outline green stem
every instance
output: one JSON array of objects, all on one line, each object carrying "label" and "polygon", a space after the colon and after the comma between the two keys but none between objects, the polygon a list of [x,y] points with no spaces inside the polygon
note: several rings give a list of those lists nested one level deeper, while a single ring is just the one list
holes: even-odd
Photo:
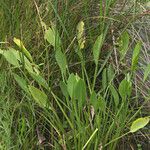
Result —
[{"label": "green stem", "polygon": [[119,139],[125,136],[131,132],[128,132],[124,134],[119,137],[116,138],[104,145],[104,147],[105,147],[112,143],[113,142],[114,142]]},{"label": "green stem", "polygon": [[94,89],[96,81],[98,69],[98,64],[96,64],[94,75],[93,84],[92,91],[94,91]]},{"label": "green stem", "polygon": [[90,82],[86,69],[84,67],[85,78],[86,76],[87,84],[91,95],[92,92],[90,84]]},{"label": "green stem", "polygon": [[84,150],[88,144],[91,140],[98,130],[98,128],[95,129],[95,130],[86,143],[83,147],[82,150]]}]

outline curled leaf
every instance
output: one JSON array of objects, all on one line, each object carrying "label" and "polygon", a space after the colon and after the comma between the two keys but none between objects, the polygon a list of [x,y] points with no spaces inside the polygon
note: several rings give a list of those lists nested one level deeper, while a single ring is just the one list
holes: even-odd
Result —
[{"label": "curled leaf", "polygon": [[31,55],[27,49],[25,47],[20,39],[14,38],[13,40],[15,43],[20,49],[28,59],[32,62],[33,62],[32,56]]}]

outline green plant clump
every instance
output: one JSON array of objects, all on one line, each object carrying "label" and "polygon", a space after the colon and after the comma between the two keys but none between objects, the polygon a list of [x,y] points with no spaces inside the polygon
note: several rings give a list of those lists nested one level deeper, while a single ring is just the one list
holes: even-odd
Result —
[{"label": "green plant clump", "polygon": [[[143,56],[148,55],[147,43],[149,42],[148,33],[143,37],[142,27],[138,29],[139,20],[144,22],[139,25],[148,24],[149,2],[145,1],[131,1],[119,2],[115,0],[99,1],[91,2],[93,7],[89,7],[89,0],[78,1],[70,0],[71,1],[32,0],[23,1],[19,0],[12,0],[10,5],[8,0],[0,0],[0,16],[1,20],[0,27],[0,66],[0,115],[0,149],[4,150],[13,149],[31,149],[96,150],[105,150],[127,149],[136,148],[145,150],[149,145],[148,138],[150,115],[145,106],[149,106],[149,102],[150,95],[147,89],[150,71],[150,65],[143,60]],[[93,10],[99,15],[91,16]],[[147,25],[144,30],[149,30]],[[142,76],[138,73],[142,71]],[[143,139],[139,138],[141,135]]]}]

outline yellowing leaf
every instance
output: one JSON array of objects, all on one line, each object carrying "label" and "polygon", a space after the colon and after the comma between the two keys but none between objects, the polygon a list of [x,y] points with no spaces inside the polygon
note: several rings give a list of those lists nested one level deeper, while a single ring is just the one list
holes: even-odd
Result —
[{"label": "yellowing leaf", "polygon": [[32,62],[33,62],[32,56],[31,55],[27,49],[25,47],[20,39],[14,38],[13,40],[15,43],[20,49],[28,59]]},{"label": "yellowing leaf", "polygon": [[130,132],[133,132],[131,133],[135,132],[144,127],[148,124],[150,119],[148,118],[150,117],[145,117],[143,118],[139,118],[133,122],[130,128]]},{"label": "yellowing leaf", "polygon": [[85,42],[84,29],[84,22],[82,21],[80,21],[77,26],[77,38],[80,50],[81,49],[85,48],[84,47]]}]

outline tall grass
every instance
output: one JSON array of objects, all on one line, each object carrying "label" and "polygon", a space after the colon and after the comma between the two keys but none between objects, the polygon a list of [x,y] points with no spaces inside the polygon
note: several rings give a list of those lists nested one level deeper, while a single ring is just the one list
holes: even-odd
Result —
[{"label": "tall grass", "polygon": [[[78,1],[69,0],[71,1],[47,0],[42,1],[32,0],[22,1],[18,0],[8,1],[0,0],[0,16],[1,20],[0,27],[0,36],[1,42],[0,57],[0,65],[1,69],[0,76],[1,113],[0,118],[0,143],[1,149],[77,149],[100,149],[108,149],[112,150],[119,149],[127,149],[147,146],[149,136],[146,132],[148,127],[143,128],[142,132],[138,131],[136,135],[134,132],[148,124],[147,119],[143,125],[144,119],[142,118],[142,126],[135,128],[135,124],[139,123],[139,120],[131,124],[137,117],[144,117],[149,115],[148,111],[144,110],[144,106],[149,99],[149,94],[145,89],[147,85],[144,81],[148,81],[149,69],[147,65],[142,61],[144,68],[140,83],[137,80],[138,71],[141,69],[139,65],[140,53],[145,51],[144,56],[147,51],[146,44],[136,26],[136,24],[140,18],[147,15],[146,7],[145,6],[146,2],[135,1],[134,3],[130,2],[130,5],[126,3],[120,3],[115,0],[111,0],[104,2],[94,2],[90,4],[88,0]],[[142,144],[138,136],[142,136],[145,144]],[[98,9],[92,10],[92,6]],[[93,17],[93,11],[97,12]],[[149,42],[147,34],[146,41]],[[130,62],[125,61],[130,59]],[[144,88],[140,85],[144,85]]]}]

